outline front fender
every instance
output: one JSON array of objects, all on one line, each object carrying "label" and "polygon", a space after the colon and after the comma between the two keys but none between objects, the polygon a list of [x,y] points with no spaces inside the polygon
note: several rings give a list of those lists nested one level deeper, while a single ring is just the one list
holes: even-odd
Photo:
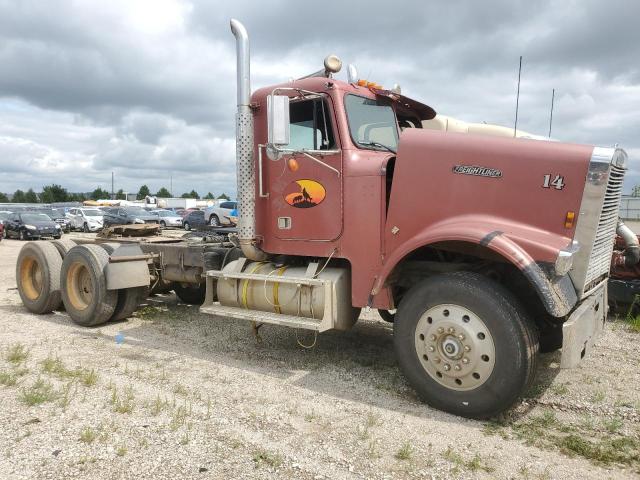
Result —
[{"label": "front fender", "polygon": [[446,241],[459,241],[483,246],[495,252],[519,269],[535,289],[549,314],[555,317],[562,317],[568,314],[577,302],[577,295],[568,274],[558,278],[550,272],[546,273],[542,266],[553,265],[560,250],[564,248],[571,242],[570,238],[501,218],[482,215],[468,215],[444,221],[426,228],[413,237],[401,243],[391,232],[388,244],[392,244],[396,247],[388,253],[372,294],[376,295],[398,264],[408,255],[419,248]]}]

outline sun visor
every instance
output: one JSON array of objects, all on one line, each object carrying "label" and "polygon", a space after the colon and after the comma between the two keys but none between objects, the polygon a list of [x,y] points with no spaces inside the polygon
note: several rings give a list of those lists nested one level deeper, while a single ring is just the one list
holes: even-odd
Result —
[{"label": "sun visor", "polygon": [[420,120],[428,120],[433,119],[436,115],[436,111],[431,107],[427,105],[405,96],[392,91],[373,88],[369,89],[377,95],[387,98],[402,105],[404,107],[410,109],[419,115]]}]

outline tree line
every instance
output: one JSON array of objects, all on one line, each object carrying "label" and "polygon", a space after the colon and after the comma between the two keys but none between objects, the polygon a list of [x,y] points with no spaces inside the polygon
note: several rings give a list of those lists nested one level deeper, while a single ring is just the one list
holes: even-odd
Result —
[{"label": "tree line", "polygon": [[[111,196],[109,192],[99,187],[90,193],[71,193],[60,185],[56,184],[47,186],[43,186],[42,192],[37,193],[31,188],[25,191],[19,189],[15,191],[11,199],[4,193],[0,193],[0,203],[50,203],[73,202],[82,202],[86,200],[92,200],[109,199]],[[230,199],[227,195],[223,193],[217,197],[209,191],[203,198],[194,190],[182,194],[180,198],[209,199]],[[136,195],[137,200],[142,200],[147,196],[154,196],[147,185],[142,185]],[[155,194],[156,197],[163,198],[169,198],[172,196],[167,188],[162,187]],[[115,199],[120,200],[126,200],[126,195],[122,188],[115,193]]]}]

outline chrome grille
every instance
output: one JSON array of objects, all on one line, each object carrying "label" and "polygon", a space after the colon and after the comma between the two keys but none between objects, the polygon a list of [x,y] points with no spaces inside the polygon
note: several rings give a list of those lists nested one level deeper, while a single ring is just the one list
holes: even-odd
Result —
[{"label": "chrome grille", "polygon": [[588,264],[585,281],[584,291],[587,292],[599,282],[609,271],[614,242],[615,242],[615,233],[622,190],[625,169],[612,164],[610,167],[606,191]]}]

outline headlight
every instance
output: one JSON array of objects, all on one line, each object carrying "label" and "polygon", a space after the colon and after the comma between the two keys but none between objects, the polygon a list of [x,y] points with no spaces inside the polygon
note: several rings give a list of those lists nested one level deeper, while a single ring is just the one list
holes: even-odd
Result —
[{"label": "headlight", "polygon": [[60,229],[61,229],[61,227],[58,223],[57,225],[56,223],[55,228]]},{"label": "headlight", "polygon": [[26,228],[30,230],[35,230],[36,228],[35,226],[31,225],[24,225],[25,227]]},{"label": "headlight", "polygon": [[143,223],[141,224],[145,223],[144,220],[137,218],[135,218],[134,221],[134,223]]}]

